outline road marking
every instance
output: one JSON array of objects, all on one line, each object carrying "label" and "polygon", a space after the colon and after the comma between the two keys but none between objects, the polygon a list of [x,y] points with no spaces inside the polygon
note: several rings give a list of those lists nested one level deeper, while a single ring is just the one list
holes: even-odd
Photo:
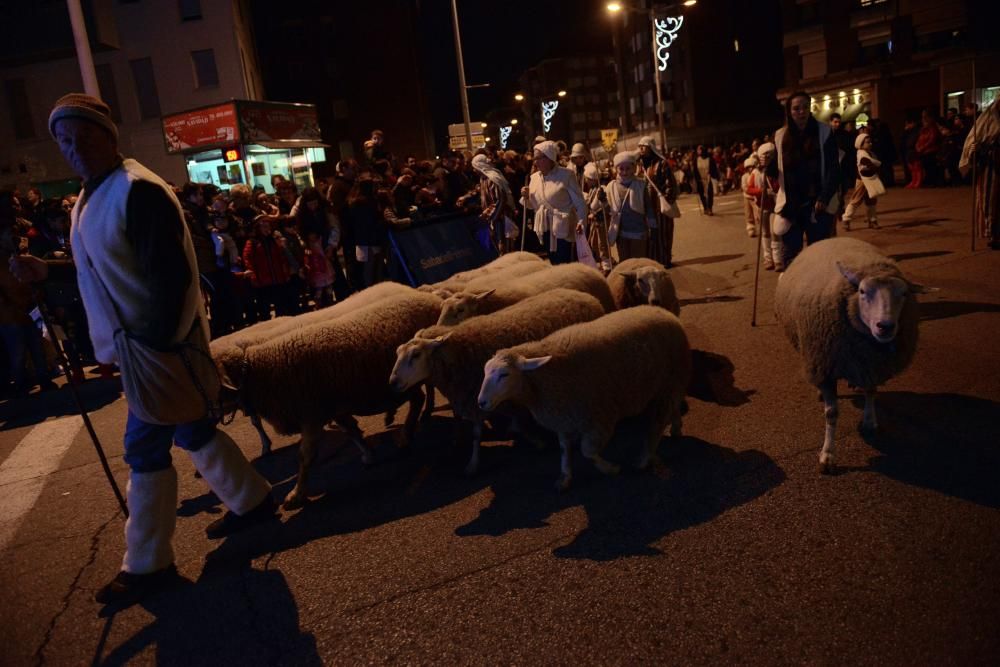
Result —
[{"label": "road marking", "polygon": [[82,420],[78,415],[44,422],[34,427],[20,442],[0,466],[0,550],[4,549],[15,534],[27,512],[34,506],[44,487],[49,475],[58,468],[63,458],[82,426]]}]

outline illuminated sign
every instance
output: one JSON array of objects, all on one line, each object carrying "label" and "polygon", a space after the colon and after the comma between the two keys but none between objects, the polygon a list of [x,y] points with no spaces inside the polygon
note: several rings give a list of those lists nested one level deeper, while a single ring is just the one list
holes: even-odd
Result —
[{"label": "illuminated sign", "polygon": [[241,156],[240,152],[238,148],[235,147],[224,150],[223,154],[225,162],[235,162],[241,160]]}]

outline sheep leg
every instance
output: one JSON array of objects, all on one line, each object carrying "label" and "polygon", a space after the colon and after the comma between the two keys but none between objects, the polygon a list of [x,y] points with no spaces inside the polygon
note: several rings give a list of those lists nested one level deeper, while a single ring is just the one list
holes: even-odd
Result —
[{"label": "sheep leg", "polygon": [[561,474],[556,483],[556,490],[560,492],[567,491],[571,485],[572,477],[571,461],[572,453],[572,439],[569,434],[559,433],[559,439],[561,450]]},{"label": "sheep leg", "polygon": [[363,465],[371,465],[374,459],[371,449],[365,444],[363,434],[356,419],[351,414],[334,418],[334,422],[344,430],[353,444],[357,447],[360,453]]},{"label": "sheep leg", "polygon": [[471,476],[476,474],[478,470],[480,457],[480,444],[482,439],[483,421],[480,417],[473,420],[473,428],[472,447],[470,459],[464,471],[466,475]]},{"label": "sheep leg", "polygon": [[669,403],[661,409],[657,409],[650,416],[650,420],[647,446],[641,451],[637,466],[641,471],[648,468],[650,464],[658,461],[657,451],[664,431],[668,425],[671,425],[671,437],[680,437],[680,406],[679,401]]},{"label": "sheep leg", "polygon": [[260,438],[262,447],[261,456],[270,454],[272,447],[272,442],[264,428],[261,419],[257,414],[251,413],[249,416],[252,424],[256,430]]},{"label": "sheep leg", "polygon": [[877,417],[875,407],[875,397],[877,389],[873,387],[864,389],[865,401],[861,427],[864,432],[873,433],[878,429]]},{"label": "sheep leg", "polygon": [[433,386],[427,383],[424,384],[425,394],[425,398],[423,410],[420,418],[422,422],[427,422],[432,418],[435,407],[436,398],[435,394],[435,390]]},{"label": "sheep leg", "polygon": [[590,459],[598,470],[607,475],[617,475],[620,471],[620,466],[604,459],[600,454],[610,437],[602,433],[597,433],[591,432],[583,435],[581,442],[581,451],[586,458]]},{"label": "sheep leg", "polygon": [[421,415],[421,409],[425,401],[425,395],[419,388],[415,388],[409,396],[408,413],[405,421],[403,430],[404,438],[400,446],[404,447],[409,445],[415,435],[418,421]]},{"label": "sheep leg", "polygon": [[836,381],[826,380],[819,387],[823,397],[825,418],[826,422],[824,440],[820,456],[820,471],[824,474],[831,474],[834,470],[834,444],[838,412],[836,389]]},{"label": "sheep leg", "polygon": [[323,437],[323,430],[322,425],[309,424],[303,427],[299,450],[299,473],[294,488],[287,494],[283,506],[287,511],[302,507],[307,499],[305,488],[307,483],[309,471],[316,457],[318,446]]}]

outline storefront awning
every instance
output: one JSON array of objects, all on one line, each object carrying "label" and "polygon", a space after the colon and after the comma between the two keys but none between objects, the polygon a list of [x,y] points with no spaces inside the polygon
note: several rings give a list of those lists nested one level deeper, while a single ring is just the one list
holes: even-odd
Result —
[{"label": "storefront awning", "polygon": [[258,141],[253,145],[259,145],[271,149],[313,148],[329,148],[329,145],[315,140],[282,140],[280,141]]}]

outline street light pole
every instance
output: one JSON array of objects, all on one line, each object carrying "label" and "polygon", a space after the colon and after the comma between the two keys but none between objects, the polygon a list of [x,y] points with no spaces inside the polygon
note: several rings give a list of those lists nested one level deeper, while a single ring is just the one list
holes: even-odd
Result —
[{"label": "street light pole", "polygon": [[472,150],[472,136],[470,114],[468,101],[460,34],[457,11],[456,0],[451,0],[451,5],[453,24],[453,29],[456,49],[459,78],[463,117],[465,129],[467,150]]},{"label": "street light pole", "polygon": [[621,55],[619,33],[619,22],[615,20],[612,32],[614,54],[619,103],[619,126],[620,140],[624,142],[627,129],[625,93],[623,73],[623,59]]}]

